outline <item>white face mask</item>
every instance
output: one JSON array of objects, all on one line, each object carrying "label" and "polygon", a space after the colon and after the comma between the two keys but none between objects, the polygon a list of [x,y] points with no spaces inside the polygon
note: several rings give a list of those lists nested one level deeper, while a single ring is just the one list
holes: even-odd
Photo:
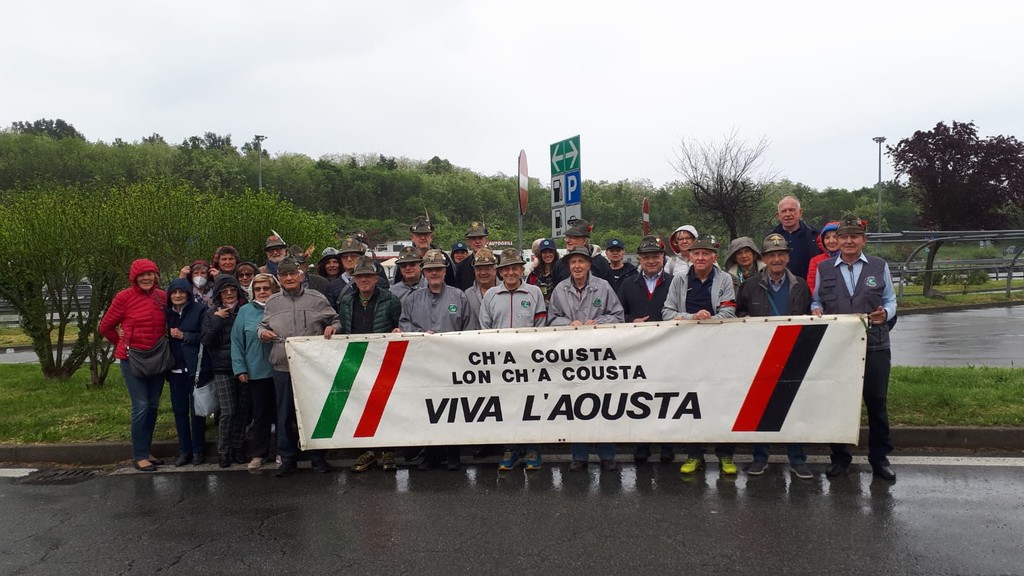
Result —
[{"label": "white face mask", "polygon": [[202,276],[196,276],[198,277],[193,277],[192,281],[195,286],[200,289],[204,288],[207,283],[207,278]]}]

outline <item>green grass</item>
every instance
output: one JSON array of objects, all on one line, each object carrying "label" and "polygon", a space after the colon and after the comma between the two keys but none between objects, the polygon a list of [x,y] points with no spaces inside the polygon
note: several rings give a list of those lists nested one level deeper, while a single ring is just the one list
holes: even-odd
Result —
[{"label": "green grass", "polygon": [[[69,442],[129,442],[129,402],[121,375],[115,368],[102,388],[87,388],[87,371],[81,371],[66,383],[43,380],[37,365],[0,365],[0,444],[64,443]],[[1024,368],[956,367],[949,368],[893,367],[890,381],[889,410],[892,424],[899,426],[1024,426]],[[155,440],[173,440],[175,436],[168,391],[165,386],[155,436]]]}]

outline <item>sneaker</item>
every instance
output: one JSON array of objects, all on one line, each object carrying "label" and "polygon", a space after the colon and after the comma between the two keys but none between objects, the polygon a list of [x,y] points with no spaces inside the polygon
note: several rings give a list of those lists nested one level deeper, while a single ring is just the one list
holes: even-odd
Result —
[{"label": "sneaker", "polygon": [[514,450],[505,450],[503,457],[500,461],[498,467],[498,471],[509,471],[514,468],[519,459],[518,451]]},{"label": "sneaker", "polygon": [[721,457],[719,461],[720,470],[722,474],[729,475],[733,475],[737,474],[737,468],[732,457]]},{"label": "sneaker", "polygon": [[757,476],[762,475],[766,470],[768,466],[768,462],[760,460],[754,460],[746,467],[746,471],[748,475]]},{"label": "sneaker", "polygon": [[704,469],[705,465],[704,459],[700,458],[689,458],[680,466],[680,473],[685,474],[692,474],[699,470]]},{"label": "sneaker", "polygon": [[525,470],[532,471],[540,470],[542,466],[542,459],[538,450],[531,450],[527,452],[524,462],[525,464]]},{"label": "sneaker", "polygon": [[351,468],[353,472],[364,472],[377,464],[377,457],[373,451],[366,451],[358,457],[356,461]]},{"label": "sneaker", "polygon": [[388,472],[393,472],[397,470],[397,466],[395,460],[395,455],[394,451],[385,451],[382,455],[380,464],[383,471]]},{"label": "sneaker", "polygon": [[799,464],[791,464],[790,469],[798,478],[803,479],[812,479],[814,476],[814,474],[806,463],[801,463]]},{"label": "sneaker", "polygon": [[260,457],[254,457],[247,463],[247,470],[258,470],[262,466],[264,462],[264,458]]}]

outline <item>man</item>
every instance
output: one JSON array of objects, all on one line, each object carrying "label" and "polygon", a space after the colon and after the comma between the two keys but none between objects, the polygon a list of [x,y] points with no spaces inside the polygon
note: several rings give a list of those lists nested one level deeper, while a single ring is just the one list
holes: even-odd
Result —
[{"label": "man", "polygon": [[277,275],[277,266],[287,255],[287,245],[278,235],[272,235],[267,238],[265,244],[266,264],[259,269],[259,272]]},{"label": "man", "polygon": [[[690,269],[684,274],[676,275],[672,280],[662,313],[665,320],[707,320],[713,318],[735,318],[735,297],[732,276],[716,267],[717,248],[709,236],[700,236],[689,247]],[[687,444],[688,457],[679,470],[684,474],[691,474],[705,468],[704,446]],[[721,473],[727,475],[735,475],[737,471],[733,458],[734,446],[721,444],[715,447]]]},{"label": "man", "polygon": [[818,230],[811,227],[802,220],[802,210],[799,200],[792,196],[786,196],[779,201],[777,211],[778,224],[772,231],[782,235],[790,246],[790,261],[788,267],[795,275],[806,280],[808,265],[811,259],[820,252],[817,245]]},{"label": "man", "polygon": [[[540,289],[523,281],[525,270],[525,262],[518,250],[510,248],[503,251],[497,266],[501,274],[502,282],[488,291],[484,297],[480,308],[479,319],[480,328],[487,329],[526,327],[540,327],[546,325],[546,307]],[[507,445],[498,467],[500,471],[513,470],[521,454],[525,454],[524,466],[527,471],[539,470],[542,465],[540,449],[538,445],[521,446]]]},{"label": "man", "polygon": [[[273,343],[269,358],[272,368],[276,394],[278,453],[282,460],[275,476],[284,477],[295,471],[299,442],[293,392],[293,385],[285,349],[285,341],[288,337],[322,335],[328,340],[340,327],[338,315],[323,294],[304,288],[302,283],[303,275],[298,263],[292,259],[284,259],[277,264],[276,269],[282,291],[270,297],[265,306],[263,321],[259,322],[258,335],[262,342]],[[309,450],[312,467],[320,473],[330,472],[331,468],[326,459],[326,450]]]},{"label": "man", "polygon": [[[433,243],[433,237],[434,227],[428,216],[418,216],[413,221],[410,227],[410,238],[418,256],[422,259],[427,251],[433,249],[437,249]],[[444,256],[446,264],[446,283],[453,286],[457,285],[454,265],[450,258],[443,251],[437,250]],[[397,273],[392,282],[396,284],[401,280]]]},{"label": "man", "polygon": [[[553,292],[548,310],[549,326],[574,326],[624,322],[623,308],[607,281],[597,277],[591,273],[592,254],[588,246],[576,246],[559,262],[566,262],[570,277],[558,283]],[[572,460],[568,471],[579,471],[586,467],[590,451],[590,445],[574,443],[571,447]],[[606,443],[597,443],[596,448],[602,467],[606,471],[613,471],[617,469],[614,444]]]},{"label": "man", "polygon": [[421,265],[422,261],[415,247],[410,246],[402,248],[396,261],[397,271],[394,275],[399,279],[389,290],[402,301],[409,293],[426,287],[427,282],[422,273]]},{"label": "man", "polygon": [[475,282],[468,288],[464,290],[472,314],[471,329],[480,329],[479,323],[481,304],[487,291],[496,286],[497,282],[497,259],[489,248],[483,247],[473,253],[473,268],[475,276]]},{"label": "man", "polygon": [[[591,273],[598,278],[608,281],[610,274],[608,260],[603,256],[594,254],[600,247],[590,245],[591,224],[584,220],[577,220],[565,232],[565,239],[566,248],[570,252],[577,248],[585,248],[591,255]],[[555,265],[555,284],[560,283],[571,276],[566,258],[561,258]]]},{"label": "man", "polygon": [[[782,316],[805,315],[809,313],[811,297],[807,283],[787,269],[790,249],[782,234],[772,233],[763,240],[760,255],[765,268],[741,284],[737,301],[737,316]],[[790,469],[799,479],[812,479],[814,475],[806,463],[806,456],[801,443],[789,443],[787,447]],[[765,443],[753,446],[753,461],[746,469],[748,474],[754,476],[763,474],[768,467],[769,449]]]},{"label": "man", "polygon": [[[837,255],[818,264],[815,290],[812,298],[811,311],[816,317],[825,314],[866,314],[868,322],[863,391],[863,399],[867,410],[869,430],[869,448],[868,459],[874,474],[888,481],[894,481],[896,476],[887,457],[892,448],[887,411],[887,393],[891,363],[889,328],[888,322],[896,317],[896,301],[889,267],[885,260],[864,254],[863,249],[866,242],[866,222],[846,213],[840,221],[837,233],[840,247]],[[832,444],[831,464],[826,471],[826,476],[833,477],[846,473],[852,460],[850,445]]]},{"label": "man", "polygon": [[637,266],[625,261],[625,245],[620,239],[612,239],[607,242],[605,252],[609,265],[609,274],[607,280],[617,295],[624,280],[637,274]]},{"label": "man", "polygon": [[[342,270],[340,278],[344,283],[344,286],[339,293],[337,297],[337,302],[348,292],[355,290],[353,271],[357,263],[364,257],[366,250],[365,245],[353,237],[350,237],[343,240],[337,252],[340,258]],[[389,289],[389,283],[382,277],[378,282],[378,286],[382,289]]]},{"label": "man", "polygon": [[452,246],[450,252],[451,257],[456,266],[456,267],[469,256],[469,248],[465,242],[461,241],[456,241]]},{"label": "man", "polygon": [[[662,241],[657,236],[644,236],[637,249],[640,266],[640,272],[625,279],[619,290],[619,298],[624,310],[625,322],[634,322],[661,321],[663,308],[673,276],[664,271],[666,256]],[[650,446],[646,444],[637,444],[634,453],[634,461],[638,464],[646,462],[650,456]],[[663,443],[660,452],[660,459],[662,463],[672,462],[675,458],[672,445]]]},{"label": "man", "polygon": [[[417,290],[406,296],[402,301],[402,311],[399,326],[401,332],[421,332],[430,334],[442,332],[464,331],[470,328],[471,316],[465,294],[460,290],[445,284],[445,272],[447,268],[447,258],[441,250],[431,249],[424,255],[422,267],[427,284],[425,289]],[[422,470],[430,470],[440,462],[443,456],[447,456],[447,470],[456,471],[461,468],[460,446],[454,446],[428,448],[418,468]]]},{"label": "man", "polygon": [[[379,279],[372,258],[362,256],[357,261],[351,272],[354,279],[354,289],[348,291],[341,297],[338,308],[341,331],[346,334],[390,333],[398,329],[401,313],[401,304],[398,298],[386,289],[379,286]],[[378,463],[384,472],[393,472],[397,470],[393,449],[386,448],[381,451],[379,459],[376,452],[372,450],[365,452],[358,457],[351,469],[355,472],[364,472]]]},{"label": "man", "polygon": [[474,266],[475,256],[477,252],[486,247],[489,241],[489,233],[487,227],[481,222],[473,221],[470,225],[465,235],[466,241],[472,253],[456,267],[455,275],[456,281],[454,285],[465,291],[474,283],[475,275]]}]

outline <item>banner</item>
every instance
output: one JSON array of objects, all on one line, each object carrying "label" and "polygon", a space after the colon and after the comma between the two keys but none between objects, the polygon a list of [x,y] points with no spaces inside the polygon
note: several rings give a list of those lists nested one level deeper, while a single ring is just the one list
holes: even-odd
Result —
[{"label": "banner", "polygon": [[830,442],[857,443],[866,342],[863,318],[854,316],[751,318],[717,321],[673,321],[631,324],[491,330],[435,334],[413,333],[291,338],[286,341],[302,449],[581,442],[666,443]]}]

